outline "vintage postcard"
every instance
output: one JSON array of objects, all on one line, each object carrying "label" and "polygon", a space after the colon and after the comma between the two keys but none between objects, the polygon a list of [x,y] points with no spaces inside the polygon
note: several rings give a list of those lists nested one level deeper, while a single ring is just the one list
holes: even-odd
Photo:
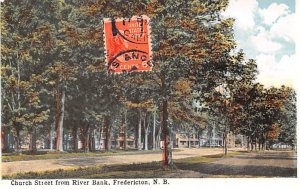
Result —
[{"label": "vintage postcard", "polygon": [[297,35],[300,31],[296,26],[297,21],[296,0],[194,0],[189,1],[159,0],[115,0],[92,0],[86,1],[64,0],[21,1],[15,0],[1,0],[1,188],[167,188],[197,187],[222,188],[293,188],[300,185],[297,152],[299,132],[297,128],[297,112],[299,81],[299,58],[296,47]]}]

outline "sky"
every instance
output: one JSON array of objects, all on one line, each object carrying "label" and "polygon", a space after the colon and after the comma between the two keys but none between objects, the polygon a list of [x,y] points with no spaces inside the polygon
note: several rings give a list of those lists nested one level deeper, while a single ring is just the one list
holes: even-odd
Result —
[{"label": "sky", "polygon": [[223,14],[223,16],[235,18],[234,30],[235,38],[238,44],[238,49],[243,49],[247,58],[256,59],[259,73],[256,80],[267,87],[273,86],[278,87],[282,85],[294,86],[293,82],[297,76],[296,72],[297,68],[296,61],[296,27],[295,0],[229,0],[229,6]]}]

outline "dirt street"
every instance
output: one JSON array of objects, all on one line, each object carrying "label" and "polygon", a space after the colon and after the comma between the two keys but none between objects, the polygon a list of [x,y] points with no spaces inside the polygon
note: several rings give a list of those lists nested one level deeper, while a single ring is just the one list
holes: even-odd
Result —
[{"label": "dirt street", "polygon": [[[24,161],[6,162],[2,162],[1,167],[2,165],[2,175],[17,173],[22,172],[37,171],[41,171],[70,168],[73,168],[85,166],[93,166],[99,164],[107,164],[105,165],[113,164],[117,164],[128,163],[126,164],[135,163],[142,163],[156,161],[160,161],[162,158],[162,154],[158,153],[144,154],[139,154],[129,153],[125,155],[118,155],[118,154],[110,156],[80,157],[76,158],[57,159],[37,160]],[[202,149],[194,148],[189,149],[181,149],[178,151],[173,152],[173,159],[177,159],[189,157],[209,155],[217,154],[222,153],[222,149],[206,148],[200,148]],[[237,148],[233,150],[238,150]]]},{"label": "dirt street", "polygon": [[[296,177],[296,153],[292,152],[285,152],[267,151],[269,152],[251,153],[244,153],[231,157],[227,157],[210,163],[190,164],[190,166],[178,167],[182,170],[187,170],[184,172],[189,172],[189,176],[184,174],[180,177],[258,177]],[[99,164],[114,164],[127,163],[125,164],[159,161],[161,160],[162,156],[161,154],[140,154],[128,153],[128,154],[108,156],[69,158],[64,159],[36,160],[26,161],[8,162],[2,163],[2,175],[11,174],[20,172],[52,170],[62,168],[73,168],[85,166],[93,166]],[[181,149],[181,151],[173,152],[173,159],[177,159],[189,157],[210,155],[222,153],[222,149],[206,149]],[[241,149],[232,149],[229,151],[235,151]]]}]

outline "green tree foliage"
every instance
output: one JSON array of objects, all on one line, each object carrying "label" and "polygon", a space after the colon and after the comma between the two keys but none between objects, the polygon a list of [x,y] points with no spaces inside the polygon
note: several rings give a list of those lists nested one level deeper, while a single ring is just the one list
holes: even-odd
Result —
[{"label": "green tree foliage", "polygon": [[281,125],[280,129],[280,133],[278,137],[279,141],[292,146],[293,149],[296,145],[296,127],[297,123],[296,106],[296,95],[295,91],[291,88],[282,86],[282,90],[285,95],[286,99],[286,100],[281,108],[280,114],[281,119],[279,124]]},{"label": "green tree foliage", "polygon": [[43,63],[33,55],[33,51],[38,49],[35,43],[35,36],[33,31],[38,30],[38,26],[39,22],[36,11],[38,8],[34,4],[28,3],[21,4],[16,1],[5,1],[1,13],[2,20],[3,20],[1,33],[2,41],[1,51],[2,63],[1,67],[2,87],[2,114],[3,126],[11,127],[14,135],[16,152],[19,150],[20,140],[20,131],[26,128],[31,132],[35,129],[34,128],[48,118],[48,110],[42,103],[40,99],[44,92],[42,86],[44,85],[45,81],[41,74],[41,69],[43,69]]}]

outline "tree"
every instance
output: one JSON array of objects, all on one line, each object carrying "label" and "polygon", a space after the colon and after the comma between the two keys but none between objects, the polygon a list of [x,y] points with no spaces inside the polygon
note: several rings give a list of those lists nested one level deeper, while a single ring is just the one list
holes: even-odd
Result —
[{"label": "tree", "polygon": [[[201,2],[197,1],[187,2],[156,1],[146,2],[141,2],[135,1],[130,3],[103,1],[105,2],[88,3],[82,6],[90,16],[102,16],[114,18],[119,17],[125,17],[129,18],[133,15],[138,15],[145,14],[150,16],[152,29],[153,63],[154,64],[152,73],[147,73],[139,74],[143,79],[140,83],[153,91],[158,96],[158,100],[161,113],[161,119],[165,148],[165,165],[171,164],[168,157],[170,151],[169,140],[168,122],[170,109],[169,103],[174,94],[171,90],[174,83],[181,79],[185,79],[192,80],[194,83],[203,82],[202,90],[206,87],[209,93],[217,84],[202,81],[211,81],[209,77],[213,76],[215,77],[223,75],[221,58],[225,57],[234,46],[232,34],[232,20],[222,20],[219,15],[220,10],[224,9],[228,2],[226,1],[213,2],[215,1]],[[203,78],[200,73],[204,73],[212,67],[212,65],[218,68],[218,72],[207,74]],[[132,77],[131,74],[126,77]]]},{"label": "tree", "polygon": [[296,125],[297,121],[296,108],[296,94],[294,90],[290,88],[283,86],[281,88],[285,93],[287,95],[286,98],[287,99],[283,106],[281,110],[281,114],[280,125],[281,125],[280,129],[280,133],[278,137],[278,141],[291,145],[293,149],[295,148],[296,144]]},{"label": "tree", "polygon": [[[209,77],[213,75],[217,77],[214,73],[210,75],[206,72],[205,68],[212,68],[212,66],[221,66],[221,62],[216,61],[226,55],[234,45],[231,41],[232,39],[232,31],[227,34],[233,24],[226,20],[222,21],[218,12],[226,7],[228,1],[211,2],[213,1],[205,2],[194,1],[190,2],[176,2],[163,1],[159,2],[153,2],[148,5],[148,13],[151,17],[153,42],[153,61],[154,65],[153,70],[154,80],[157,84],[157,88],[160,95],[160,104],[164,143],[165,157],[164,165],[169,165],[173,162],[168,158],[170,150],[169,141],[168,121],[169,117],[171,100],[173,96],[178,97],[176,93],[172,88],[177,81],[183,80],[189,80],[199,87],[192,89],[203,92],[210,92],[215,84],[208,83],[207,81],[211,81]],[[225,29],[219,26],[224,25]],[[179,105],[182,102],[177,101]],[[190,112],[181,112],[187,114]]]},{"label": "tree", "polygon": [[243,51],[239,51],[237,54],[233,55],[228,59],[224,82],[218,89],[217,102],[219,103],[218,107],[222,109],[225,117],[224,129],[225,155],[227,151],[226,138],[229,131],[236,132],[234,133],[240,132],[247,135],[249,140],[256,130],[255,125],[256,120],[255,119],[256,114],[255,109],[255,102],[260,99],[262,93],[260,84],[255,84],[255,80],[257,72],[257,66],[255,60],[249,59],[251,60],[245,61],[245,60]]},{"label": "tree", "polygon": [[280,133],[280,126],[277,124],[273,124],[270,128],[266,133],[266,138],[269,142],[269,149],[273,143],[278,137]]},{"label": "tree", "polygon": [[49,112],[45,107],[41,105],[40,97],[44,91],[40,89],[44,80],[41,75],[41,71],[44,67],[44,66],[35,55],[34,51],[39,48],[35,44],[35,36],[31,31],[38,30],[39,18],[39,14],[36,10],[37,6],[27,2],[23,4],[20,4],[16,1],[6,1],[2,3],[3,5],[3,11],[1,14],[4,30],[2,30],[2,35],[3,37],[1,50],[2,56],[2,76],[3,80],[2,84],[3,94],[3,107],[2,112],[4,126],[12,127],[15,141],[15,148],[18,153],[20,146],[20,131],[26,127],[31,135],[32,142],[31,146],[34,151],[34,136],[33,132],[36,126],[46,120]]}]

